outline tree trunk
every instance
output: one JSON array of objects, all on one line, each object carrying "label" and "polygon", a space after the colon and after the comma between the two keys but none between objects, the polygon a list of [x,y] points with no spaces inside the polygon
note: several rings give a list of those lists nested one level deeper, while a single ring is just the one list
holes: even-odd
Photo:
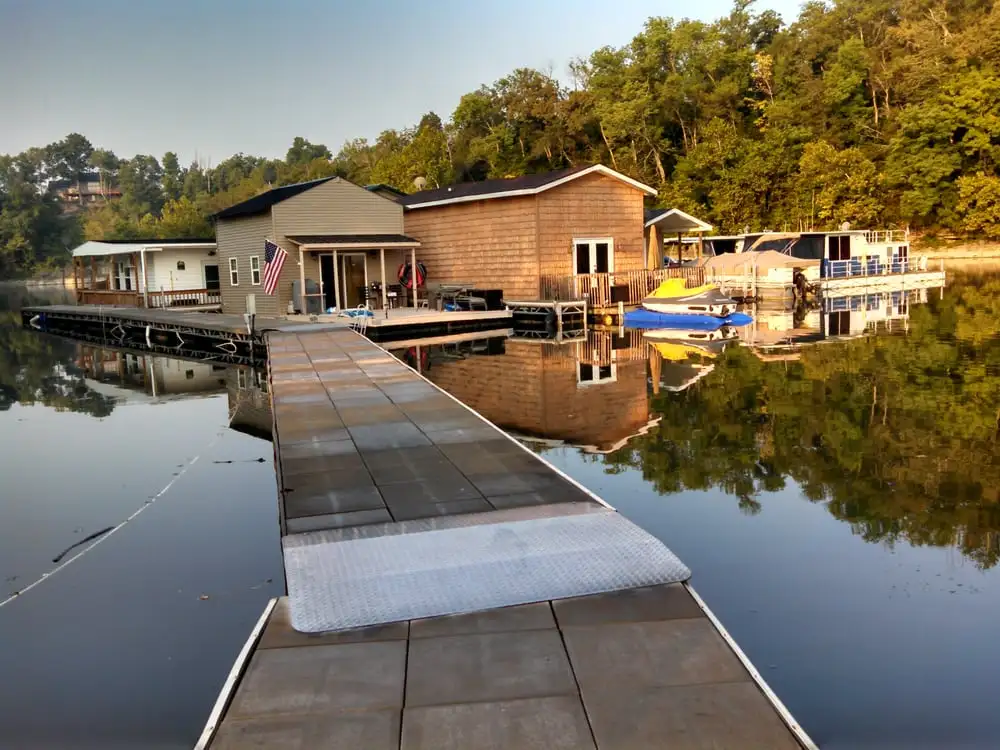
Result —
[{"label": "tree trunk", "polygon": [[599,121],[599,126],[603,141],[608,149],[612,163],[612,166],[617,172],[618,168],[614,152],[605,130],[603,126],[603,122]]},{"label": "tree trunk", "polygon": [[879,125],[879,106],[877,98],[877,92],[874,84],[870,82],[872,104],[873,108],[874,126],[876,131],[878,131]]},{"label": "tree trunk", "polygon": [[653,146],[652,151],[655,165],[657,173],[662,184],[666,184],[667,180],[661,157],[657,149]]}]

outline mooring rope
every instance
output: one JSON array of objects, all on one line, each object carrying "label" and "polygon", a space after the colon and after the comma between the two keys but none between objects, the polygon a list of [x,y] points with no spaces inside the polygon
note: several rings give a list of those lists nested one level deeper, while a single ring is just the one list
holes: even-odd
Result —
[{"label": "mooring rope", "polygon": [[[0,609],[11,603],[67,567],[110,538],[117,532],[132,521],[169,491],[172,486],[193,466],[198,462],[202,455],[211,450],[226,433],[221,430],[205,447],[201,452],[184,465],[158,493],[150,498],[130,515],[117,525],[98,533],[98,538],[51,570],[44,573],[37,579],[28,585],[14,592],[0,602]],[[238,411],[243,397],[237,404],[227,422],[225,429],[230,427]],[[82,544],[87,540],[82,540],[77,544]]]}]

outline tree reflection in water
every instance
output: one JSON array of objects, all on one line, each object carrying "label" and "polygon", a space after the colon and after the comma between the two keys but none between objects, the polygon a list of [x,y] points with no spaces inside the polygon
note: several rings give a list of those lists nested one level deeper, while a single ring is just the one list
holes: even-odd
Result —
[{"label": "tree reflection in water", "polygon": [[737,498],[741,508],[752,515],[761,512],[765,494],[783,488],[788,480],[794,481],[809,500],[824,503],[833,516],[849,523],[866,541],[956,547],[983,569],[1000,562],[1000,276],[967,276],[954,279],[942,298],[911,308],[909,335],[870,336],[804,347],[798,361],[764,362],[746,347],[731,347],[717,359],[712,373],[682,393],[663,393],[652,397],[652,409],[663,417],[659,427],[603,459],[609,472],[634,467],[662,494],[716,487]]},{"label": "tree reflection in water", "polygon": [[79,347],[76,342],[42,334],[22,327],[19,309],[23,305],[52,302],[48,295],[38,296],[16,286],[0,291],[0,411],[9,410],[16,402],[25,405],[42,404],[60,410],[84,413],[101,418],[111,414],[115,405],[114,400],[87,387],[83,372],[76,363]]}]

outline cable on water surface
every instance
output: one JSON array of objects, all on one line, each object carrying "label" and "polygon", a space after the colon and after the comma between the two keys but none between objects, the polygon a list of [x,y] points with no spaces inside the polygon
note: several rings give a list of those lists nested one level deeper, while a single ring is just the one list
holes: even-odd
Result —
[{"label": "cable on water surface", "polygon": [[[98,537],[92,543],[81,549],[75,554],[67,558],[53,569],[44,573],[37,579],[28,585],[12,593],[0,602],[0,608],[8,605],[70,565],[104,542],[150,507],[170,489],[202,456],[216,445],[225,433],[220,431],[205,447],[202,451],[181,468],[159,492],[150,498],[130,515],[115,526],[98,533]],[[230,427],[239,409],[240,404],[238,402],[227,420],[226,428]],[[80,545],[87,540],[81,540]]]}]

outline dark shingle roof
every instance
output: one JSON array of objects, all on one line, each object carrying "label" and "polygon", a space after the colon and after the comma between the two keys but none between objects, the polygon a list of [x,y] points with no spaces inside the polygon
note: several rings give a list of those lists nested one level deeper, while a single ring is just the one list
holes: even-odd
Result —
[{"label": "dark shingle roof", "polygon": [[406,197],[407,193],[388,184],[382,183],[375,184],[365,185],[365,189],[376,193],[383,192],[387,192],[398,197]]},{"label": "dark shingle roof", "polygon": [[302,245],[315,244],[331,244],[335,245],[354,244],[368,244],[377,249],[381,244],[397,244],[402,243],[419,244],[419,240],[400,234],[340,234],[338,235],[301,235],[287,236],[291,240]]},{"label": "dark shingle roof", "polygon": [[583,165],[576,167],[539,174],[526,175],[509,179],[494,179],[477,182],[460,183],[442,188],[422,191],[405,196],[400,202],[407,207],[429,203],[459,199],[487,198],[499,194],[515,191],[537,190],[561,179],[590,168],[593,165]]},{"label": "dark shingle roof", "polygon": [[644,222],[647,223],[660,216],[666,213],[668,209],[662,208],[655,209],[644,209]]},{"label": "dark shingle roof", "polygon": [[255,215],[266,211],[276,204],[293,197],[330,180],[335,179],[333,176],[319,179],[280,187],[272,189],[247,200],[229,207],[215,214],[214,219],[224,219]]}]

